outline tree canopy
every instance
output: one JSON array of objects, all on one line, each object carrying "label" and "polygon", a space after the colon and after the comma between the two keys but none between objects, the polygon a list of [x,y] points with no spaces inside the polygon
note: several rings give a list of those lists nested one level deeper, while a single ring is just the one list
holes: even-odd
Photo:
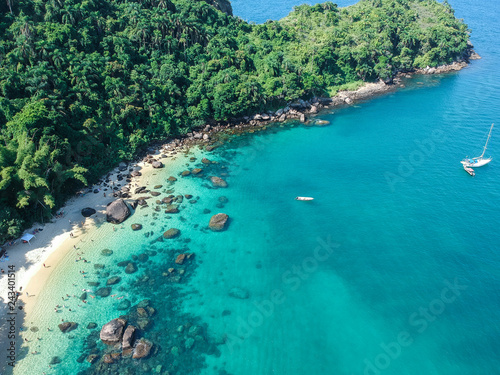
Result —
[{"label": "tree canopy", "polygon": [[[363,0],[349,8],[339,8],[333,3],[297,6],[290,15],[281,20],[258,25],[245,22],[210,6],[218,1],[173,0],[7,0],[0,2],[0,242],[19,235],[23,228],[35,220],[47,219],[72,191],[96,179],[123,159],[130,159],[136,151],[152,140],[185,133],[198,126],[211,121],[222,121],[280,106],[294,99],[315,95],[328,95],[347,83],[391,78],[397,71],[449,63],[461,57],[467,48],[468,27],[455,17],[452,9],[446,1],[441,4],[434,0]],[[227,1],[223,0],[220,9],[228,9]]]}]

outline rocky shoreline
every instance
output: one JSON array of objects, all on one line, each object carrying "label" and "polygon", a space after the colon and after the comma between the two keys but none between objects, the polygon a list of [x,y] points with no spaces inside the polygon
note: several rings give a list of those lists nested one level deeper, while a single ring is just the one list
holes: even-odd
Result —
[{"label": "rocky shoreline", "polygon": [[[220,146],[232,135],[247,132],[251,133],[265,129],[272,124],[281,124],[292,121],[297,121],[306,125],[322,126],[329,125],[328,121],[314,118],[323,111],[347,107],[355,104],[360,101],[367,100],[379,95],[395,91],[399,88],[404,87],[402,80],[413,78],[418,75],[433,75],[459,71],[469,65],[471,60],[476,60],[481,58],[473,49],[473,45],[469,43],[468,47],[462,58],[450,64],[436,67],[428,67],[405,72],[397,72],[393,78],[385,82],[383,80],[373,83],[368,82],[356,90],[339,92],[333,97],[314,97],[308,100],[299,99],[275,111],[267,111],[221,123],[206,124],[184,135],[162,140],[153,141],[147,148],[137,155],[137,159],[129,163],[121,162],[119,166],[118,181],[125,180],[126,184],[119,189],[107,185],[109,175],[101,179],[100,183],[114,189],[113,198],[131,198],[142,191],[133,190],[133,178],[141,176],[141,172],[137,170],[138,163],[150,164],[154,169],[164,168],[164,164],[160,159],[167,159],[186,149],[197,146],[209,152]],[[135,209],[138,204],[142,206],[146,204],[143,199],[136,199],[127,202]],[[185,172],[196,174],[196,170]],[[125,219],[114,222],[120,222]]]},{"label": "rocky shoreline", "polygon": [[147,156],[142,155],[139,160],[151,164],[159,161],[150,154],[164,154],[168,152],[174,152],[185,147],[200,146],[204,147],[207,151],[211,151],[223,143],[219,134],[229,132],[234,134],[247,131],[253,132],[254,128],[261,129],[273,123],[283,123],[289,121],[298,121],[307,125],[329,125],[328,121],[313,119],[322,111],[351,106],[360,101],[366,100],[385,93],[394,91],[401,87],[403,79],[412,78],[417,75],[428,75],[441,74],[458,71],[468,66],[471,60],[482,59],[473,49],[473,45],[469,43],[467,49],[462,58],[450,64],[402,72],[397,72],[393,78],[385,82],[381,80],[374,83],[366,83],[355,91],[340,91],[333,97],[314,97],[308,100],[299,99],[275,111],[267,111],[225,122],[216,122],[202,126],[184,135],[163,141],[157,141],[151,144],[146,150]]}]

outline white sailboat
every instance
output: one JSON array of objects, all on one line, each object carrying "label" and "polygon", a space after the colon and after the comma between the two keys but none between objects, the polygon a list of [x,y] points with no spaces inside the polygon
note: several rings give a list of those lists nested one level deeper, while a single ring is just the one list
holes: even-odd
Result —
[{"label": "white sailboat", "polygon": [[492,124],[489,132],[487,140],[482,153],[479,157],[470,158],[466,157],[465,159],[461,161],[464,167],[480,167],[485,165],[489,163],[492,159],[491,157],[487,158],[484,158],[484,155],[487,148],[488,142],[490,138],[491,134],[494,124]]}]

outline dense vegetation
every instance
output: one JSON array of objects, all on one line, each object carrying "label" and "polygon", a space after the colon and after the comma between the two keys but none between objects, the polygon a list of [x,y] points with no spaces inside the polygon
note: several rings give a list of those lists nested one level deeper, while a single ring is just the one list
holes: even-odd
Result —
[{"label": "dense vegetation", "polygon": [[269,108],[275,108],[299,97],[332,94],[346,83],[391,78],[397,71],[452,62],[464,53],[468,37],[466,25],[455,18],[449,5],[430,0],[363,0],[354,6],[342,9],[330,2],[313,6],[302,5],[281,21],[255,25],[221,12],[203,1],[189,0],[8,0],[0,2],[0,241],[17,236],[23,228],[34,220],[47,219],[72,191],[97,177],[122,159],[130,159],[137,149],[154,139],[183,133],[209,121],[222,121]]}]

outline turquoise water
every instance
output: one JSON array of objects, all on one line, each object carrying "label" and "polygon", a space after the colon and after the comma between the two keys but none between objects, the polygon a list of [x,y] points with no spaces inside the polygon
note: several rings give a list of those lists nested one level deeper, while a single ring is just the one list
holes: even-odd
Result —
[{"label": "turquoise water", "polygon": [[[488,151],[495,159],[490,165],[477,169],[474,179],[463,171],[459,162],[465,155],[480,155],[490,125],[500,118],[498,102],[500,50],[498,46],[500,7],[494,0],[480,1],[450,0],[458,17],[464,17],[472,31],[472,41],[482,58],[460,72],[441,76],[421,76],[405,82],[405,88],[352,107],[319,116],[332,124],[316,128],[293,124],[235,137],[232,142],[207,154],[196,151],[151,177],[148,185],[163,184],[162,196],[172,187],[176,194],[193,194],[197,203],[183,202],[180,213],[167,216],[150,208],[140,209],[116,233],[108,223],[89,233],[81,247],[90,263],[82,265],[70,254],[49,282],[43,298],[47,305],[58,304],[65,293],[78,294],[87,280],[104,282],[108,276],[120,275],[123,281],[112,287],[117,296],[93,299],[83,308],[76,298],[63,303],[75,309],[56,314],[42,305],[35,309],[33,327],[54,327],[62,318],[78,322],[81,326],[69,334],[45,333],[39,344],[29,331],[29,352],[40,346],[40,355],[26,355],[15,369],[18,374],[42,373],[70,374],[95,368],[76,360],[83,354],[90,354],[88,322],[104,323],[127,312],[115,309],[124,298],[134,305],[148,297],[156,311],[154,322],[142,335],[153,342],[157,351],[150,359],[140,361],[122,360],[119,373],[222,374],[242,375],[259,374],[342,374],[438,375],[500,374],[500,314],[498,234],[500,196],[499,175],[500,136],[495,128]],[[247,9],[234,2],[235,15],[258,22],[281,13],[285,2],[255,2]],[[228,189],[211,189],[206,178],[178,176],[181,171],[199,166],[205,168],[205,176],[227,174]],[[172,266],[177,253],[195,252],[180,283],[161,274]],[[218,233],[205,230],[211,214],[225,212],[232,218],[227,231]],[[158,242],[152,241],[171,226],[181,230],[180,238]],[[115,263],[130,259],[138,265],[138,272],[128,275]],[[314,196],[314,202],[294,201],[295,196]],[[130,223],[143,223],[143,231],[131,232]],[[218,162],[207,167],[199,162],[203,156]],[[48,368],[51,357],[60,356],[61,363]],[[100,255],[104,247],[115,251],[110,258]],[[180,179],[169,187],[166,178],[172,174]],[[88,271],[89,279],[81,279],[80,269]],[[146,262],[132,257],[148,253]],[[256,7],[265,15],[253,18]],[[104,269],[93,268],[95,263],[104,264]],[[218,202],[225,195],[227,203]],[[101,354],[104,346],[96,344]]]}]

